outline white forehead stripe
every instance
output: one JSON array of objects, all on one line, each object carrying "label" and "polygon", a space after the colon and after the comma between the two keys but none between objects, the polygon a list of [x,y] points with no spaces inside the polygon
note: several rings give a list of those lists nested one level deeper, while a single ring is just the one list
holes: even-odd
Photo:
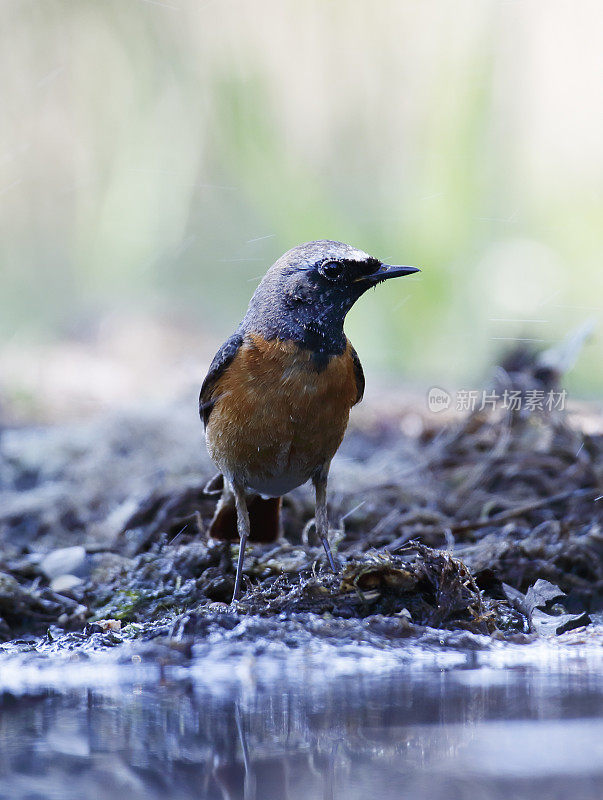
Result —
[{"label": "white forehead stripe", "polygon": [[356,249],[351,249],[350,253],[346,253],[345,257],[347,260],[356,261],[362,262],[367,260],[371,257],[367,253]]}]

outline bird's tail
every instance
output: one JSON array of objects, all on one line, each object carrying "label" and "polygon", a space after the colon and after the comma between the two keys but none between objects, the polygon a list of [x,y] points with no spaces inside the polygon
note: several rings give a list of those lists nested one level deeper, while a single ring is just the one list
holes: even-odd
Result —
[{"label": "bird's tail", "polygon": [[[247,505],[250,519],[250,530],[249,541],[257,543],[270,543],[276,541],[280,534],[280,518],[281,498],[264,498],[257,494],[249,492],[246,496]],[[234,497],[231,492],[222,490],[214,515],[209,527],[209,536],[215,539],[229,541],[239,541],[236,511]],[[217,483],[217,480],[212,480],[207,488],[212,490]]]}]

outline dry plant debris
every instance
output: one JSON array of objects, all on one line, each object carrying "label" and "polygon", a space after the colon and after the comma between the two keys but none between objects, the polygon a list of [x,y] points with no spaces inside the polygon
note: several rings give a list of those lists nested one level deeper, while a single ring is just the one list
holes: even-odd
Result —
[{"label": "dry plant debris", "polygon": [[[6,641],[27,632],[39,634],[52,624],[76,631],[103,631],[105,636],[150,635],[184,629],[199,636],[214,621],[227,628],[252,615],[263,618],[345,620],[347,633],[355,622],[359,636],[379,619],[388,619],[387,635],[431,628],[515,638],[529,634],[552,635],[588,623],[588,614],[603,606],[603,487],[603,435],[587,433],[566,413],[474,413],[461,420],[424,428],[417,438],[401,433],[399,413],[392,413],[350,430],[333,466],[330,499],[331,537],[342,572],[336,576],[326,571],[311,523],[313,504],[308,486],[287,495],[283,508],[284,537],[277,545],[250,547],[245,558],[245,593],[234,609],[226,609],[232,591],[237,547],[207,541],[206,532],[217,498],[204,489],[212,473],[191,408],[180,406],[144,416],[103,420],[80,428],[0,430],[0,638]],[[503,373],[510,383],[550,385],[556,375],[529,370],[530,360],[515,374],[510,367]]]}]

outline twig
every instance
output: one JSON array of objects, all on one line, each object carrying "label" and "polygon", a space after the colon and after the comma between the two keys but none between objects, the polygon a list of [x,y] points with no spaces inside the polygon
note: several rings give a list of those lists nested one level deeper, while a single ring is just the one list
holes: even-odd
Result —
[{"label": "twig", "polygon": [[592,490],[588,489],[582,490],[572,490],[518,506],[485,519],[470,521],[465,521],[451,525],[451,531],[456,532],[485,527],[507,521],[530,511],[565,500],[573,496],[585,496],[596,493]]}]

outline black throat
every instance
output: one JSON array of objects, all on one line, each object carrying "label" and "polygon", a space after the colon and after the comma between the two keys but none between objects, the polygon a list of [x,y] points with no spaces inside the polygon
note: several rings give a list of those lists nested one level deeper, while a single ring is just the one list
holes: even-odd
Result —
[{"label": "black throat", "polygon": [[334,309],[323,310],[319,314],[310,306],[303,304],[295,308],[288,307],[284,308],[278,306],[267,309],[250,308],[242,324],[244,331],[258,333],[268,340],[278,339],[292,342],[302,349],[310,351],[314,365],[319,372],[325,369],[332,357],[343,354],[346,348],[347,340],[343,330],[344,312]]}]

